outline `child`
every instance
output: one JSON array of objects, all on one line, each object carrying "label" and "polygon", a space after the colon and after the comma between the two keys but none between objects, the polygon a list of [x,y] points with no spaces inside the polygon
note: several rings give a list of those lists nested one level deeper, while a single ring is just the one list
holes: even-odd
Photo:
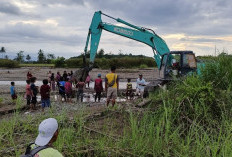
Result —
[{"label": "child", "polygon": [[101,93],[103,90],[103,86],[101,76],[101,74],[98,74],[98,77],[95,81],[94,89],[96,93],[95,98],[95,103],[98,97],[98,102],[100,102],[101,97]]},{"label": "child", "polygon": [[27,106],[30,106],[32,93],[30,87],[30,80],[26,80],[27,85],[26,86],[26,90],[25,97],[27,101]]},{"label": "child", "polygon": [[36,102],[37,104],[37,99],[38,87],[35,86],[36,78],[37,77],[32,77],[31,79],[31,83],[30,88],[32,93],[31,104],[31,110],[35,110]]},{"label": "child", "polygon": [[64,77],[62,77],[60,78],[59,87],[59,93],[61,97],[61,102],[62,100],[63,97],[65,102],[66,102],[65,89],[65,84]]},{"label": "child", "polygon": [[79,100],[79,96],[81,96],[81,102],[83,102],[83,91],[85,84],[86,83],[84,83],[82,78],[79,79],[81,80],[77,83],[76,88],[78,88],[77,95],[77,103]]},{"label": "child", "polygon": [[91,78],[90,80],[90,76],[88,72],[85,82],[88,86],[89,89],[89,85]]},{"label": "child", "polygon": [[71,102],[72,92],[72,84],[70,78],[65,84],[65,91],[67,98],[67,102]]},{"label": "child", "polygon": [[132,85],[131,80],[129,77],[128,80],[126,92],[126,98],[129,99],[129,97],[131,101],[133,94],[132,89]]},{"label": "child", "polygon": [[42,112],[43,112],[45,107],[50,107],[50,86],[48,84],[48,79],[44,79],[43,82],[43,84],[40,88],[41,99],[42,105],[41,103],[42,107]]},{"label": "child", "polygon": [[17,98],[17,97],[14,85],[15,85],[15,82],[11,82],[10,92],[11,94],[12,100],[16,100]]},{"label": "child", "polygon": [[51,84],[50,86],[54,92],[55,90],[55,77],[53,72],[51,75]]}]

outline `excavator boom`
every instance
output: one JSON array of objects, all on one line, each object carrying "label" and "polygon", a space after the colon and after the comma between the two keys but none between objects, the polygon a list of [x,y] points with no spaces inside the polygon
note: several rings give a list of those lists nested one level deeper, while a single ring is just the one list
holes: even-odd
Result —
[{"label": "excavator boom", "polygon": [[[167,45],[164,40],[155,33],[149,29],[133,25],[121,19],[117,19],[105,14],[100,11],[99,11],[94,14],[89,30],[85,47],[84,51],[86,54],[89,42],[90,39],[90,68],[91,68],[94,62],[97,51],[101,36],[102,30],[105,30],[112,33],[132,39],[145,44],[151,47],[154,53],[154,57],[158,67],[162,66],[161,65],[161,56],[166,53],[170,51]],[[114,25],[103,22],[102,21],[101,16],[104,15],[117,21],[118,22],[128,26],[132,28],[128,28]]]}]

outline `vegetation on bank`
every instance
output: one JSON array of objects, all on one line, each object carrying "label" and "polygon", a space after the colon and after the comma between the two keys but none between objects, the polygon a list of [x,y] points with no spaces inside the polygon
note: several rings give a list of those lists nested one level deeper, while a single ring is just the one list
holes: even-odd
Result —
[{"label": "vegetation on bank", "polygon": [[8,59],[0,59],[0,67],[9,68],[18,68],[19,67],[19,63],[16,61],[15,61]]},{"label": "vegetation on bank", "polygon": [[30,63],[26,64],[19,64],[20,67],[55,67],[55,64],[33,64]]},{"label": "vegetation on bank", "polygon": [[[85,107],[71,114],[69,110],[64,110],[58,113],[53,107],[48,115],[38,115],[34,116],[26,115],[21,116],[17,111],[12,117],[0,121],[0,156],[8,155],[13,156],[19,156],[25,149],[25,144],[35,139],[37,135],[37,127],[42,120],[48,117],[55,117],[59,121],[60,127],[60,132],[58,140],[55,144],[55,147],[66,156],[232,156],[232,103],[232,61],[231,56],[218,56],[213,62],[207,62],[200,76],[193,75],[173,82],[168,85],[168,90],[158,89],[150,95],[151,102],[147,108],[136,110],[128,106],[127,110],[120,108],[108,109],[95,117],[92,116],[88,117],[88,113]],[[9,149],[14,151],[7,152]]]}]

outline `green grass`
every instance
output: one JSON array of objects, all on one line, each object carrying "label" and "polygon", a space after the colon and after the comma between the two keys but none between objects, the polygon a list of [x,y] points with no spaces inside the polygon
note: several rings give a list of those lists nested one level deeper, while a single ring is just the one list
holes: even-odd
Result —
[{"label": "green grass", "polygon": [[18,66],[23,67],[55,67],[55,65],[53,64],[21,64]]}]

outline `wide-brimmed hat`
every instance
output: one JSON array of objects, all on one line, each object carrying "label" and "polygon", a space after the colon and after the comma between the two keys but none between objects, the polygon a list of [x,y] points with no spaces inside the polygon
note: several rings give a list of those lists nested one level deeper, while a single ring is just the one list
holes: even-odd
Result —
[{"label": "wide-brimmed hat", "polygon": [[53,136],[55,132],[56,132],[58,128],[58,124],[56,119],[52,118],[47,118],[49,119],[46,119],[40,123],[39,128],[39,134],[36,139],[35,142],[35,144],[39,146],[43,146],[47,145]]}]

